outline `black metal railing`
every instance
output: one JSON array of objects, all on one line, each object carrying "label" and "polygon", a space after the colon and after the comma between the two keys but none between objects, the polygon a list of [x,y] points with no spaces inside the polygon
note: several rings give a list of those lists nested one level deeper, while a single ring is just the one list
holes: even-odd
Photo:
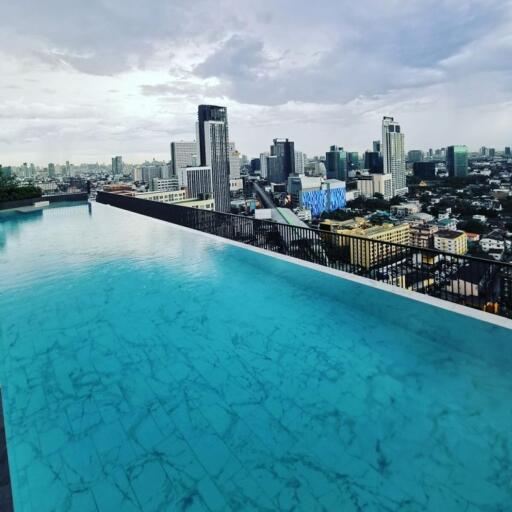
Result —
[{"label": "black metal railing", "polygon": [[405,289],[512,318],[512,264],[468,256],[447,253],[428,248],[423,248],[283,224],[236,215],[192,208],[98,191],[97,202],[113,206],[246,244],[394,285]]}]

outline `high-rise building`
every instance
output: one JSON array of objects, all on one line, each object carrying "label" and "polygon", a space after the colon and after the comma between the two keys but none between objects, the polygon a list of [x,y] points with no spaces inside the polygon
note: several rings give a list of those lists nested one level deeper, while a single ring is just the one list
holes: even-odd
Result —
[{"label": "high-rise building", "polygon": [[212,171],[210,167],[189,167],[180,169],[180,172],[178,176],[179,182],[179,186],[185,188],[188,198],[204,198],[211,197],[213,193]]},{"label": "high-rise building", "polygon": [[164,179],[169,179],[174,176],[173,175],[172,168],[172,164],[173,163],[169,162],[160,166],[161,172],[161,178]]},{"label": "high-rise building", "polygon": [[277,138],[273,140],[273,144],[270,149],[271,149],[270,154],[277,157],[277,168],[273,179],[275,183],[287,183],[288,178],[291,174],[295,174],[295,157],[294,142],[287,139],[281,139]]},{"label": "high-rise building", "polygon": [[423,151],[419,150],[409,150],[407,156],[407,161],[411,163],[420,162],[424,161],[423,160]]},{"label": "high-rise building", "polygon": [[142,178],[142,169],[139,167],[134,167],[132,170],[132,180],[135,182],[139,182],[143,181]]},{"label": "high-rise building", "polygon": [[466,146],[460,145],[454,145],[452,146],[448,146],[446,153],[446,165],[449,176],[456,177],[464,177],[468,175],[468,150]]},{"label": "high-rise building", "polygon": [[230,176],[229,174],[230,179],[235,179],[240,178],[241,161],[240,154],[237,150],[234,142],[229,142],[229,148]]},{"label": "high-rise building", "polygon": [[116,157],[112,157],[112,174],[114,175],[118,175],[123,174],[123,166],[122,157],[120,156],[114,156]]},{"label": "high-rise building", "polygon": [[394,121],[393,117],[384,117],[382,123],[382,142],[383,166],[384,174],[392,174],[392,190],[393,196],[402,195],[407,193],[406,178],[406,171],[404,149],[404,135],[401,131],[399,123]]},{"label": "high-rise building", "polygon": [[509,147],[505,147],[504,154],[504,155],[508,157],[511,156],[511,148]]},{"label": "high-rise building", "polygon": [[276,155],[265,156],[266,164],[266,168],[267,174],[266,178],[273,183],[280,183],[283,175],[281,162]]},{"label": "high-rise building", "polygon": [[379,140],[375,140],[377,141],[373,141],[373,152],[381,153],[381,141]]},{"label": "high-rise building", "polygon": [[252,158],[250,162],[251,174],[255,174],[257,172],[261,170],[261,163],[260,158]]},{"label": "high-rise building", "polygon": [[200,164],[203,167],[210,167],[212,172],[213,194],[217,211],[224,212],[230,212],[230,202],[229,179],[230,174],[229,149],[229,135],[227,113],[226,107],[210,105],[199,105],[198,110],[198,123],[197,127],[198,133]]},{"label": "high-rise building", "polygon": [[421,178],[434,178],[436,175],[436,161],[428,161],[426,162],[417,162],[413,163],[413,172],[414,176]]},{"label": "high-rise building", "polygon": [[178,176],[181,169],[191,166],[197,165],[198,159],[197,155],[198,153],[198,147],[197,142],[181,141],[177,142],[171,142],[170,147],[171,156],[172,174]]},{"label": "high-rise building", "polygon": [[267,160],[270,155],[268,152],[264,152],[260,154],[260,174],[262,178],[268,178],[268,160]]},{"label": "high-rise building", "polygon": [[357,179],[357,189],[362,197],[374,197],[375,194],[381,194],[386,201],[392,198],[392,178],[390,174],[384,174],[374,174],[359,176]]},{"label": "high-rise building", "polygon": [[13,176],[12,166],[4,166],[0,165],[0,175],[4,177],[5,178],[9,178]]},{"label": "high-rise building", "polygon": [[55,177],[55,164],[51,163],[49,163],[48,166],[48,176],[51,178]]},{"label": "high-rise building", "polygon": [[336,179],[344,181],[348,180],[347,179],[347,157],[346,153],[343,148],[335,145],[332,145],[327,153],[326,151],[326,160],[325,164],[326,168],[326,174],[328,179]]},{"label": "high-rise building", "polygon": [[295,151],[295,173],[300,175],[304,174],[305,170],[305,157],[304,153],[299,151]]},{"label": "high-rise building", "polygon": [[354,171],[359,169],[360,167],[359,154],[358,152],[347,152],[346,154],[347,162],[347,166],[348,170],[350,170]]},{"label": "high-rise building", "polygon": [[364,155],[364,169],[368,169],[371,174],[383,174],[383,165],[382,156],[378,152],[372,151],[366,151]]},{"label": "high-rise building", "polygon": [[150,164],[146,164],[141,166],[141,177],[143,182],[147,184],[151,184],[154,178],[162,178],[161,167],[158,165]]},{"label": "high-rise building", "polygon": [[495,156],[495,148],[489,148],[488,153],[488,154],[490,158],[494,158]]}]

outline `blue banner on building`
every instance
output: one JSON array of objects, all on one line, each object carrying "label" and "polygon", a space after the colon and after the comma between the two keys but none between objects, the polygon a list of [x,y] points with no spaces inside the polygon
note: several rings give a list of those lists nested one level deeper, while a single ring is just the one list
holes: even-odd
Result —
[{"label": "blue banner on building", "polygon": [[338,187],[338,188],[314,190],[312,191],[306,191],[301,193],[301,206],[302,206],[311,210],[313,216],[318,217],[325,212],[330,212],[335,210],[344,208],[346,205],[346,191],[345,187]]}]

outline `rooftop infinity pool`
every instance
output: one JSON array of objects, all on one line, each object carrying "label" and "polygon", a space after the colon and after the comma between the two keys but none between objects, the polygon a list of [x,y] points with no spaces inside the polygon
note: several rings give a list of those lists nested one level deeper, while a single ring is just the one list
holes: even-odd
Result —
[{"label": "rooftop infinity pool", "polygon": [[242,248],[149,218],[96,203],[0,216],[0,377],[14,507],[16,511],[322,511],[490,512],[512,510],[512,335],[506,328]]}]

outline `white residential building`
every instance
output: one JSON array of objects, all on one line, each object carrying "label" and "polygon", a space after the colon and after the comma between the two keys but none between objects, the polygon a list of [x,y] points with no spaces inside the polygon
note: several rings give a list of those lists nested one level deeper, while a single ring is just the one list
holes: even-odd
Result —
[{"label": "white residential building", "polygon": [[299,151],[295,151],[295,173],[298,174],[304,174],[305,172],[305,155],[304,153]]},{"label": "white residential building", "polygon": [[187,167],[179,170],[178,177],[179,187],[186,189],[187,198],[194,198],[210,196],[213,194],[213,187],[211,167],[203,166],[199,166],[197,167]]},{"label": "white residential building", "polygon": [[229,154],[229,158],[230,166],[229,173],[230,179],[240,178],[240,172],[241,164],[240,153],[236,149],[235,142],[231,142],[228,144]]},{"label": "white residential building", "polygon": [[265,152],[260,154],[260,174],[262,178],[267,178],[268,176],[268,160],[267,160],[270,155],[269,152]]},{"label": "white residential building", "polygon": [[372,197],[377,193],[382,194],[385,200],[389,200],[392,196],[392,176],[389,174],[370,174],[361,176],[357,180],[357,189],[360,195],[366,197]]},{"label": "white residential building", "polygon": [[135,197],[142,199],[150,200],[155,201],[166,203],[174,203],[174,202],[187,199],[186,196],[186,192],[183,190],[179,190],[175,191],[153,191],[135,194]]},{"label": "white residential building", "polygon": [[483,252],[496,251],[505,251],[506,245],[504,238],[498,234],[493,234],[492,232],[487,235],[481,237],[479,244]]},{"label": "white residential building", "polygon": [[195,166],[198,162],[198,148],[196,142],[178,141],[180,142],[171,142],[170,146],[171,154],[172,174],[178,176],[179,174],[179,170],[187,167],[188,166]]},{"label": "white residential building", "polygon": [[162,178],[153,178],[151,185],[151,191],[175,191],[179,189],[178,178],[176,177],[166,179]]},{"label": "white residential building", "polygon": [[406,162],[404,148],[404,135],[401,130],[399,123],[394,121],[393,117],[384,117],[382,123],[382,141],[383,169],[385,174],[391,174],[392,178],[392,192],[393,196],[406,194],[408,190],[406,184]]}]

